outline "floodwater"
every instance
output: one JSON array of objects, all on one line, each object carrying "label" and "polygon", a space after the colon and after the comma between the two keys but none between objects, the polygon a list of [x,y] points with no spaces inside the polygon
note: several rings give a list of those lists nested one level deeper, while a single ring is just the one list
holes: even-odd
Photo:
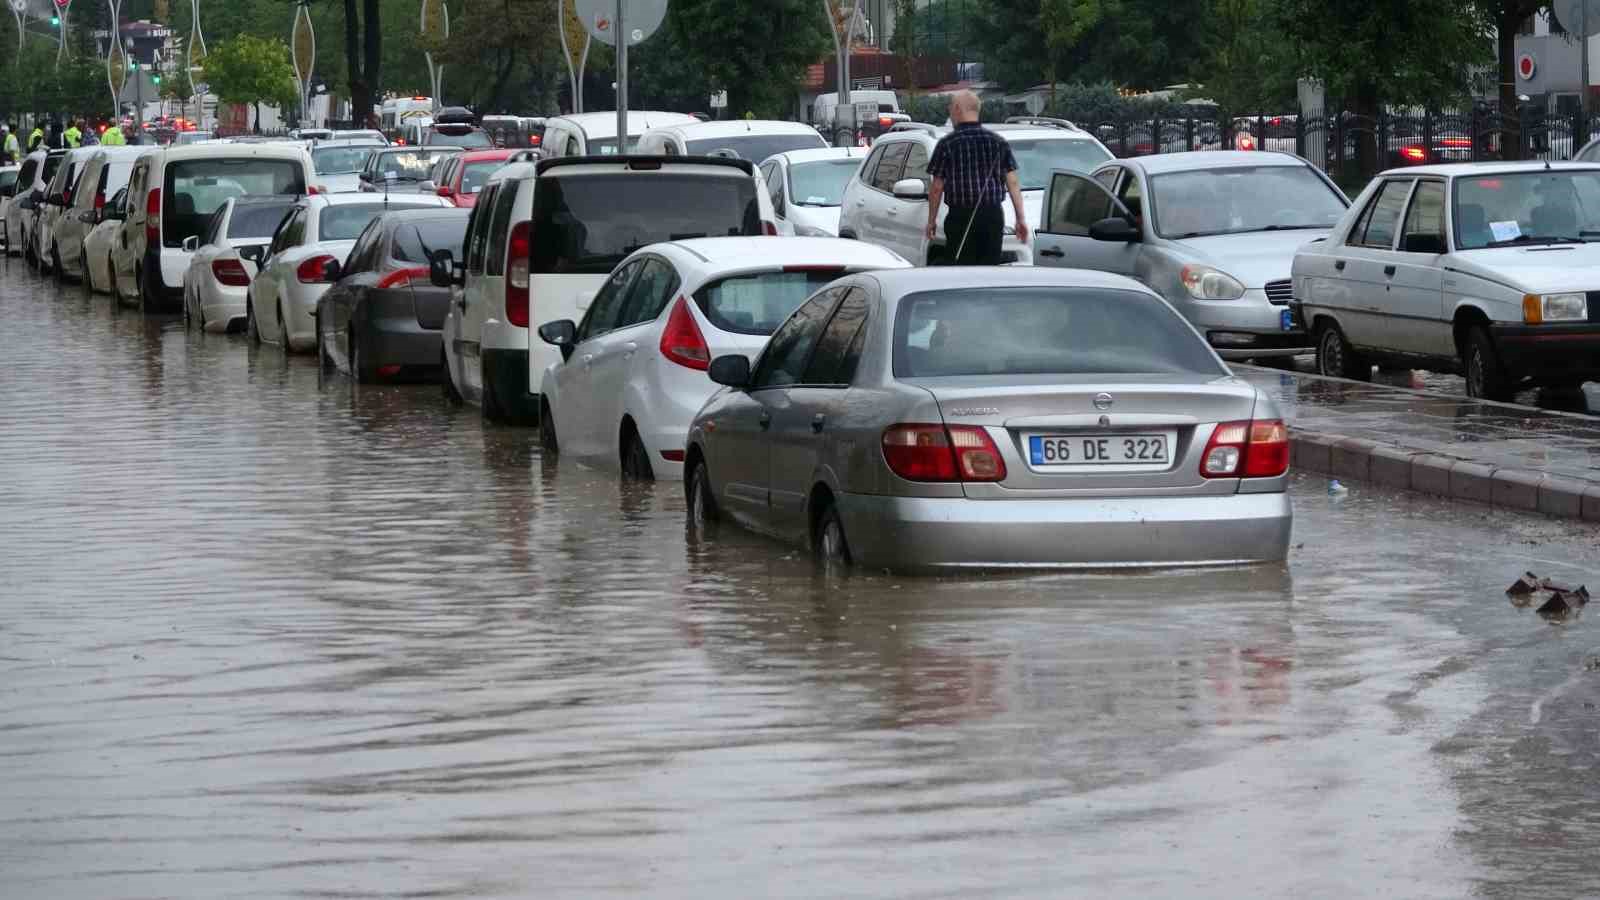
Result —
[{"label": "floodwater", "polygon": [[0,890],[3,898],[308,897],[1566,897],[1599,894],[1600,748],[1600,614],[1551,626],[1501,593],[1523,569],[1600,586],[1600,531],[1357,486],[1335,497],[1321,478],[1297,478],[1295,550],[1286,568],[939,580],[872,575],[824,576],[798,551],[725,528],[704,541],[687,540],[678,485],[623,485],[611,474],[541,459],[532,432],[486,426],[430,386],[359,387],[236,337],[202,336],[36,279],[17,259],[0,265]]}]

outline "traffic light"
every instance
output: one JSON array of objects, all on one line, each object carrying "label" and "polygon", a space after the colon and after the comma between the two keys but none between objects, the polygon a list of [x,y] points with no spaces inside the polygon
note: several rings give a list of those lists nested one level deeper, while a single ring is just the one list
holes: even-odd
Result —
[{"label": "traffic light", "polygon": [[158,86],[161,82],[161,74],[157,71],[152,73],[152,83]]},{"label": "traffic light", "polygon": [[52,27],[59,27],[60,23],[60,18],[56,15],[52,15],[50,19],[50,23]]}]

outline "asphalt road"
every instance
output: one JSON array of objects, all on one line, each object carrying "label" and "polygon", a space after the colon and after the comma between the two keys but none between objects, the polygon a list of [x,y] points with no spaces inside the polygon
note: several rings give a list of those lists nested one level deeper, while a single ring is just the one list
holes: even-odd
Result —
[{"label": "asphalt road", "polygon": [[1600,894],[1595,848],[1600,818],[1600,612],[1552,625],[1501,592],[1524,569],[1600,587],[1600,529],[1355,486],[1334,496],[1323,478],[1296,477],[1294,550],[1285,568],[930,580],[872,575],[823,577],[800,551],[725,529],[706,542],[686,539],[680,486],[622,484],[611,474],[541,459],[532,432],[486,426],[427,386],[360,388],[240,338],[196,335],[37,279],[11,259],[0,277],[0,895],[10,898],[277,897],[1570,897]]}]

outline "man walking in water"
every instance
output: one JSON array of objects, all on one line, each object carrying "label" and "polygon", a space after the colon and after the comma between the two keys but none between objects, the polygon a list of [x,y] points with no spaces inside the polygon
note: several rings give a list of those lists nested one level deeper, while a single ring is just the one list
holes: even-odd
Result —
[{"label": "man walking in water", "polygon": [[1002,261],[1002,246],[1005,221],[1001,204],[1008,194],[1015,213],[1017,239],[1025,245],[1030,236],[1013,154],[1007,141],[979,125],[980,101],[972,91],[960,91],[951,98],[949,111],[954,130],[937,142],[927,169],[932,178],[928,199],[927,238],[936,238],[940,202],[945,201],[950,208],[945,220],[946,259],[957,265],[999,265]]}]

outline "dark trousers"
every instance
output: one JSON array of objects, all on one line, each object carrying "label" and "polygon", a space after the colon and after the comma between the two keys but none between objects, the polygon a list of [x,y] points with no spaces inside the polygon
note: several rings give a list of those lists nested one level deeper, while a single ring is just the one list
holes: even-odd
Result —
[{"label": "dark trousers", "polygon": [[1004,216],[1002,208],[997,205],[972,208],[950,207],[944,223],[946,241],[947,265],[998,265],[1002,263],[1002,251]]}]

